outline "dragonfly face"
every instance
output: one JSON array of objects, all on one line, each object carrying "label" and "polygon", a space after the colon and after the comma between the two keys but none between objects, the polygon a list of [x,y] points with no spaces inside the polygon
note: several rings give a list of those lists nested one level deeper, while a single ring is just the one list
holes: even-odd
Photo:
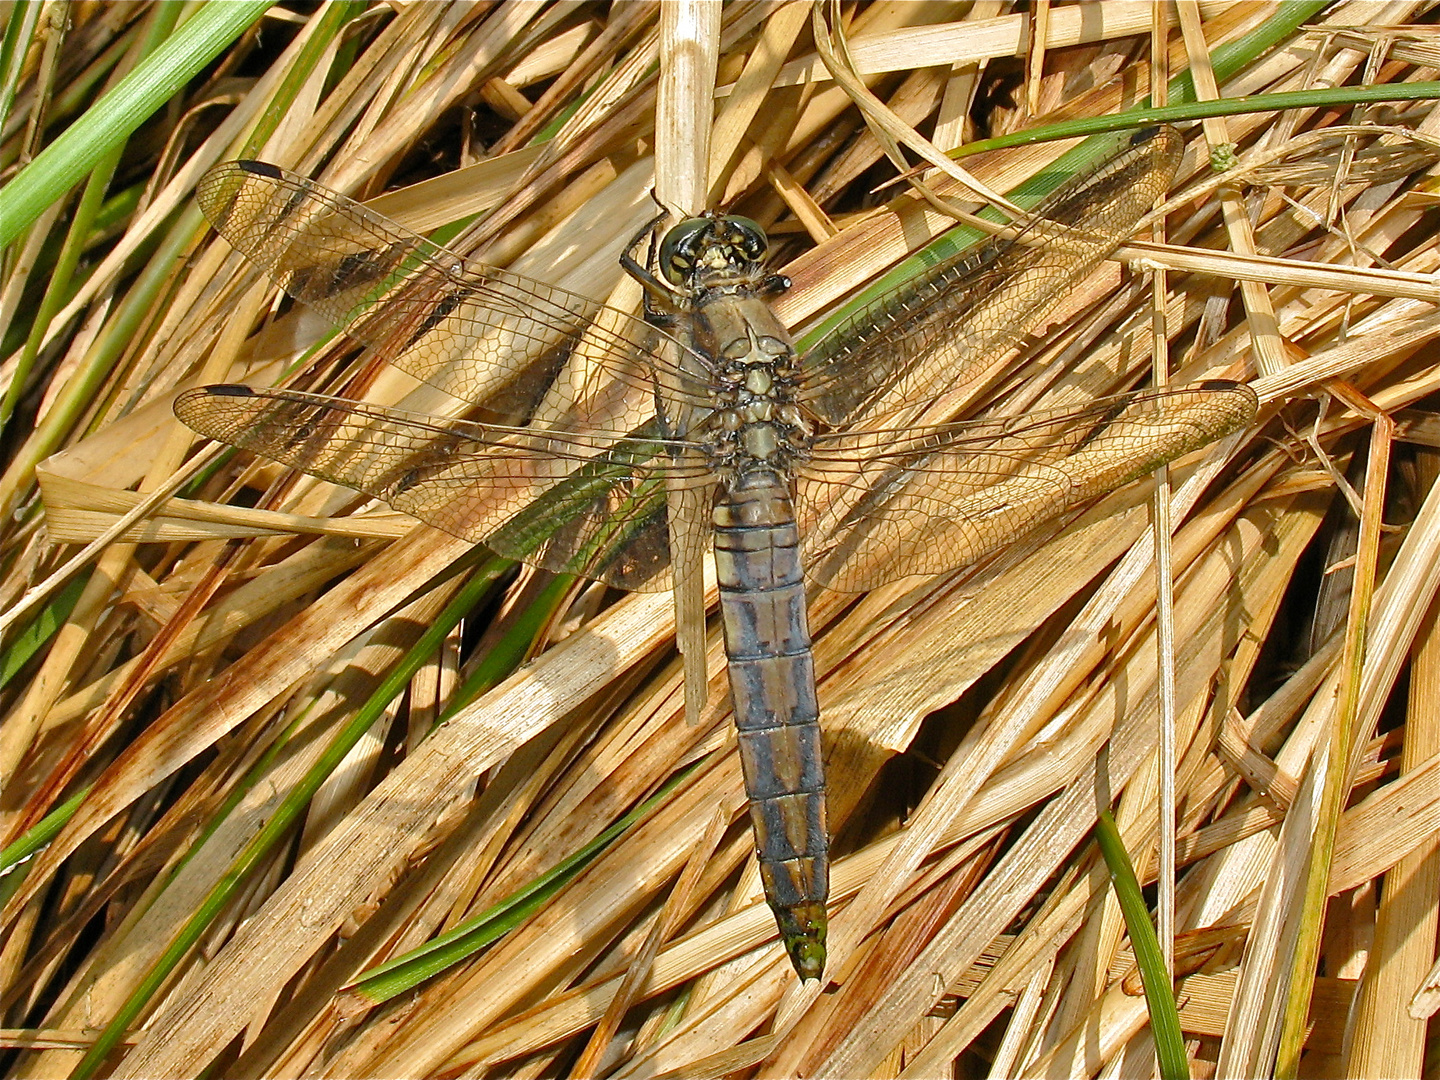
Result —
[{"label": "dragonfly face", "polygon": [[685,220],[670,229],[661,242],[658,258],[662,274],[673,285],[695,290],[756,277],[763,272],[762,264],[768,249],[768,239],[759,225],[750,219],[735,215],[710,215]]},{"label": "dragonfly face", "polygon": [[[621,259],[648,289],[647,324],[589,300],[528,278],[467,261],[304,178],[255,161],[221,165],[202,180],[198,200],[217,230],[289,291],[406,372],[506,421],[439,420],[325,395],[230,386],[202,387],[177,398],[175,413],[194,430],[378,498],[430,524],[536,566],[634,589],[669,588],[670,543],[689,522],[671,508],[676,491],[697,494],[710,513],[732,696],[763,881],[792,960],[803,979],[823,971],[828,860],[815,675],[805,614],[805,583],[847,592],[962,567],[1067,510],[1249,422],[1256,398],[1244,385],[1220,381],[1103,399],[1075,408],[995,420],[956,422],[930,415],[939,401],[1015,344],[1058,297],[1110,253],[1169,184],[1181,145],[1175,132],[1161,128],[1057,193],[1038,213],[1060,224],[1032,226],[1045,241],[1001,240],[936,267],[847,320],[801,358],[765,300],[789,283],[763,269],[764,233],[748,219],[711,214],[683,222],[663,238],[655,271]],[[648,348],[658,329],[664,348]]]}]

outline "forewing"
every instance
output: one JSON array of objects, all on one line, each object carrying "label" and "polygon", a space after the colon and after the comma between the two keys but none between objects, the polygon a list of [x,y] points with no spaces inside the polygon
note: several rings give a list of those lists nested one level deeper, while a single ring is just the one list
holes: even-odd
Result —
[{"label": "forewing", "polygon": [[815,583],[840,592],[863,591],[910,576],[932,575],[966,565],[1016,540],[1047,521],[1245,425],[1255,415],[1256,397],[1246,385],[1214,380],[1164,391],[1147,391],[1096,400],[1079,409],[1056,410],[1013,419],[952,424],[895,431],[877,430],[823,436],[797,482],[797,504],[806,529],[806,575]]},{"label": "forewing", "polygon": [[621,440],[460,421],[435,422],[421,416],[322,395],[225,385],[190,390],[176,399],[175,415],[201,434],[256,453],[325,480],[368,494],[447,532],[544,569],[581,575],[629,589],[657,590],[669,588],[665,482],[705,484],[708,479],[670,456],[685,445],[641,434]]},{"label": "forewing", "polygon": [[1098,169],[1061,188],[1037,208],[1035,222],[1017,238],[998,238],[940,264],[858,312],[825,336],[803,359],[800,398],[813,413],[833,427],[925,404],[952,387],[966,385],[1029,332],[1053,303],[1089,273],[1127,237],[1139,219],[1170,186],[1183,143],[1171,128],[1158,128]]},{"label": "forewing", "polygon": [[[612,309],[605,309],[593,300],[519,275],[464,259],[360,205],[309,180],[260,161],[234,161],[212,169],[197,186],[197,201],[218,232],[266,271],[278,286],[414,377],[505,417],[530,418],[544,402],[552,413],[588,396],[594,386],[617,380],[634,391],[629,409],[604,420],[614,430],[625,431],[654,413],[654,372],[659,360],[645,347],[658,333],[642,321]],[[665,385],[703,405],[699,391],[679,369]]]}]

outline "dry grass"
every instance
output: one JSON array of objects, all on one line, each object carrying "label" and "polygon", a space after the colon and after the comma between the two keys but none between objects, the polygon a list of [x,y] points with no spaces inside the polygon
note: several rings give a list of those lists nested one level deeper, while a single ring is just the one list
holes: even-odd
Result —
[{"label": "dry grass", "polygon": [[[1150,6],[1054,7],[1044,48],[1022,48],[1027,18],[991,5],[873,4],[845,30],[856,75],[837,83],[816,60],[810,6],[632,4],[378,5],[333,34],[322,17],[275,13],[130,141],[116,175],[117,219],[90,238],[84,279],[28,375],[8,442],[0,594],[11,614],[0,757],[7,844],[86,789],[55,840],[4,882],[3,984],[13,1076],[64,1076],[134,994],[140,1011],[102,1070],[118,1076],[1075,1076],[1148,1071],[1152,1046],[1123,923],[1091,837],[1098,807],[1111,804],[1143,883],[1157,880],[1162,726],[1170,725],[1178,880],[1156,891],[1173,899],[1178,996],[1194,1074],[1265,1075],[1301,1051],[1285,1011],[1312,1000],[1303,1075],[1420,1075],[1434,1005],[1440,665],[1432,604],[1440,565],[1434,422],[1410,406],[1436,390],[1435,116],[1429,100],[1242,114],[1204,132],[1239,146],[1235,186],[1216,195],[1200,130],[1191,129],[1162,244],[1134,242],[1069,295],[987,387],[1022,403],[1118,391],[1149,375],[1151,294],[1141,271],[1166,268],[1165,343],[1177,383],[1212,376],[1252,378],[1265,406],[1255,426],[1173,467],[1173,656],[1159,661],[1149,484],[1136,484],[977,566],[853,599],[821,593],[812,609],[835,837],[830,983],[798,986],[758,892],[713,618],[703,724],[688,727],[669,596],[577,589],[557,598],[533,571],[486,585],[464,632],[447,633],[371,724],[360,708],[462,588],[466,544],[336,490],[236,456],[158,510],[143,500],[195,465],[195,437],[169,416],[177,390],[207,381],[274,382],[319,333],[197,218],[191,189],[204,169],[240,154],[275,162],[363,200],[421,230],[475,217],[453,246],[624,307],[637,299],[615,258],[654,203],[728,205],[770,227],[794,287],[778,306],[802,326],[945,225],[942,214],[904,187],[868,194],[896,174],[882,147],[972,141],[971,100],[992,134],[1131,109],[1149,89]],[[1418,4],[1341,4],[1219,82],[1220,96],[1435,78],[1434,36]],[[577,852],[692,762],[698,765],[640,822],[489,948],[378,1007],[348,984],[517,892]],[[38,44],[0,158],[15,163],[39,100],[66,117],[65,93],[147,7],[85,6],[52,58]],[[1168,70],[1183,71],[1252,33],[1280,7],[1217,2],[1183,9],[1192,26],[1167,28]],[[961,178],[927,177],[940,194],[1012,189],[1058,154],[1051,143],[967,157]],[[36,239],[7,264],[0,313],[22,334],[56,256]],[[372,372],[370,397],[443,414],[458,404]],[[61,563],[139,506],[66,588]],[[188,921],[202,930],[154,986],[145,980]],[[1360,394],[1401,427],[1388,463],[1364,438],[1383,429]],[[430,730],[477,664],[486,691]],[[307,361],[320,373],[353,370],[343,340]],[[265,847],[252,843],[291,797],[302,812]],[[334,761],[325,752],[347,722],[367,731]],[[1174,678],[1173,716],[1159,707],[1165,666]],[[19,338],[6,336],[5,379],[14,380]],[[142,300],[144,318],[125,329],[126,297]]]}]

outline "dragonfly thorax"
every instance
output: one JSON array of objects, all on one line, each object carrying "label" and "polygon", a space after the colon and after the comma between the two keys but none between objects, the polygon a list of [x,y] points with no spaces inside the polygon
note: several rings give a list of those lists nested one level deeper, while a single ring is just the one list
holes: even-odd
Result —
[{"label": "dragonfly thorax", "polygon": [[711,294],[695,306],[704,330],[698,340],[714,359],[713,386],[715,409],[707,419],[703,439],[712,462],[719,471],[733,477],[759,467],[786,472],[794,463],[807,459],[814,432],[796,401],[798,370],[791,342],[766,305],[744,292],[724,295]]},{"label": "dragonfly thorax", "polygon": [[813,433],[798,407],[790,401],[767,396],[754,396],[743,404],[719,410],[710,416],[705,441],[712,464],[720,471],[734,477],[759,469],[786,472],[795,464],[808,459]]}]

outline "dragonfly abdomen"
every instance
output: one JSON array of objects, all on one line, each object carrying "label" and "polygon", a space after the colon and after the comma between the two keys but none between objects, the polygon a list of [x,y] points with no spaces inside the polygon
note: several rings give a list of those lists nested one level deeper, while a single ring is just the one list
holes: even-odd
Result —
[{"label": "dragonfly abdomen", "polygon": [[825,902],[828,891],[828,843],[825,819],[823,764],[812,652],[807,623],[798,531],[786,481],[772,468],[743,471],[715,508],[715,553],[731,691],[745,784],[765,890],[793,963],[802,979],[819,978],[825,964]]}]

